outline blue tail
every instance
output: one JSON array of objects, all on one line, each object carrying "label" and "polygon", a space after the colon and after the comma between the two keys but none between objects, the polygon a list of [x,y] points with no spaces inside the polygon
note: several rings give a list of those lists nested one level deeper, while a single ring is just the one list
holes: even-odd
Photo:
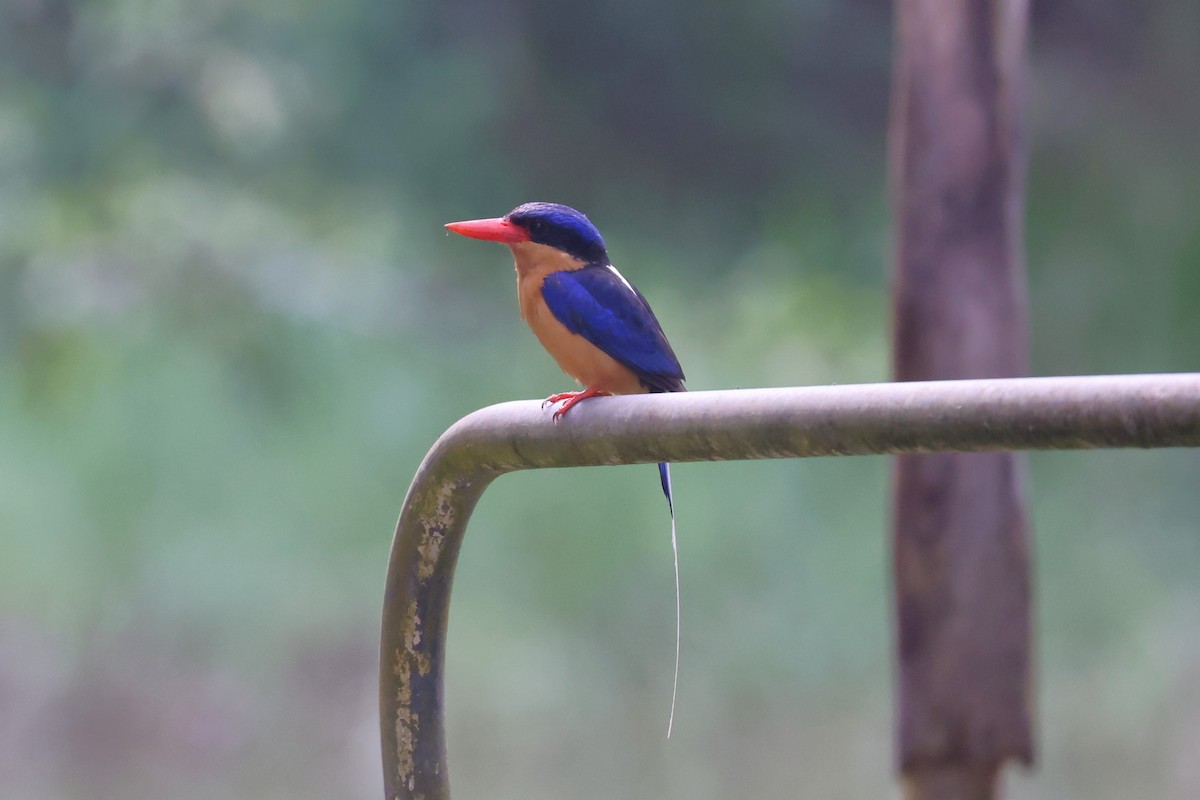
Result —
[{"label": "blue tail", "polygon": [[[673,493],[672,489],[669,463],[661,462],[658,465],[662,489],[663,493],[667,500],[671,517],[674,519],[673,500]],[[666,391],[679,392],[683,392],[687,391],[682,382],[682,376],[667,389],[661,386],[655,387],[648,387],[648,391],[652,393],[657,393]]]},{"label": "blue tail", "polygon": [[671,521],[671,540],[673,555],[676,609],[676,637],[675,668],[670,711],[666,738],[670,738],[673,726],[678,685],[681,638],[681,605],[678,544],[673,506],[673,494],[670,473],[669,464],[661,461],[658,465],[663,492],[668,502]]},{"label": "blue tail", "polygon": [[669,463],[661,462],[658,465],[662,489],[668,503],[670,512],[673,518],[673,494],[671,482]]}]

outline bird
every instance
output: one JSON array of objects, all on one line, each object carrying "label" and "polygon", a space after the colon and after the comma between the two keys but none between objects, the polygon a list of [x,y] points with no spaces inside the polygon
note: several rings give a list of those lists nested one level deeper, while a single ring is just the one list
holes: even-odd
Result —
[{"label": "bird", "polygon": [[[551,394],[545,403],[563,403],[551,416],[556,423],[582,400],[597,396],[686,391],[683,369],[647,300],[612,264],[602,235],[584,214],[564,204],[532,201],[518,206],[503,217],[452,222],[444,227],[463,236],[506,244],[512,251],[517,278],[517,291],[520,313],[537,338],[566,374],[578,381],[585,389]],[[661,485],[673,515],[673,500],[669,464],[659,463]]]},{"label": "bird", "polygon": [[[467,237],[506,244],[512,252],[517,278],[517,294],[521,316],[562,370],[585,388],[550,395],[543,405],[562,403],[551,415],[555,424],[582,401],[596,396],[686,391],[683,369],[647,300],[612,264],[602,235],[582,212],[558,203],[534,202],[519,205],[503,217],[446,223],[447,230]],[[670,512],[676,600],[675,674],[666,737],[671,738],[679,674],[681,631],[681,614],[678,547],[669,463],[658,463],[661,486]]]}]

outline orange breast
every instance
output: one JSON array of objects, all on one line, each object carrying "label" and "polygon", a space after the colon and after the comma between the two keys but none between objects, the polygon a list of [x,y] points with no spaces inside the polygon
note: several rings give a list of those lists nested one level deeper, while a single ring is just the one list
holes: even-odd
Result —
[{"label": "orange breast", "polygon": [[633,372],[578,334],[573,333],[557,320],[544,301],[541,291],[542,283],[547,275],[566,269],[579,269],[582,263],[553,248],[533,243],[519,243],[512,246],[518,275],[518,297],[522,316],[543,346],[566,373],[587,387],[595,388],[610,394],[625,394],[642,393],[647,391]]}]

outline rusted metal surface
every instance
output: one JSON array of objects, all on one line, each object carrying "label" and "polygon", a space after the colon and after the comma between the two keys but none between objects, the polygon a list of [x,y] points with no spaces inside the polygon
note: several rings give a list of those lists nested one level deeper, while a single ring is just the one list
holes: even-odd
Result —
[{"label": "rusted metal surface", "polygon": [[482,409],[455,423],[434,445],[417,472],[400,514],[388,570],[381,639],[380,706],[385,790],[388,798],[443,800],[449,795],[442,698],[444,641],[454,568],[469,517],[483,491],[498,475],[521,469],[614,464],[929,452],[1200,446],[1200,374],[907,383],[725,391],[601,398],[582,403],[558,426],[538,401],[511,402]]}]

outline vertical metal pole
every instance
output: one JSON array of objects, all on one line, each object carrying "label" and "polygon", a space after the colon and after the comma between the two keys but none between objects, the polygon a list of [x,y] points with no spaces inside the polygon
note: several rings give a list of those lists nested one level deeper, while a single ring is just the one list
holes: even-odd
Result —
[{"label": "vertical metal pole", "polygon": [[[1020,376],[1027,372],[1027,327],[1023,248],[1024,162],[1021,101],[1028,0],[898,0],[889,147],[896,236],[894,260],[894,376],[901,381]],[[1012,453],[942,454],[898,457],[893,482],[897,690],[897,755],[908,800],[996,797],[1000,767],[1008,760],[1032,761],[1031,615],[1023,457]]]}]

